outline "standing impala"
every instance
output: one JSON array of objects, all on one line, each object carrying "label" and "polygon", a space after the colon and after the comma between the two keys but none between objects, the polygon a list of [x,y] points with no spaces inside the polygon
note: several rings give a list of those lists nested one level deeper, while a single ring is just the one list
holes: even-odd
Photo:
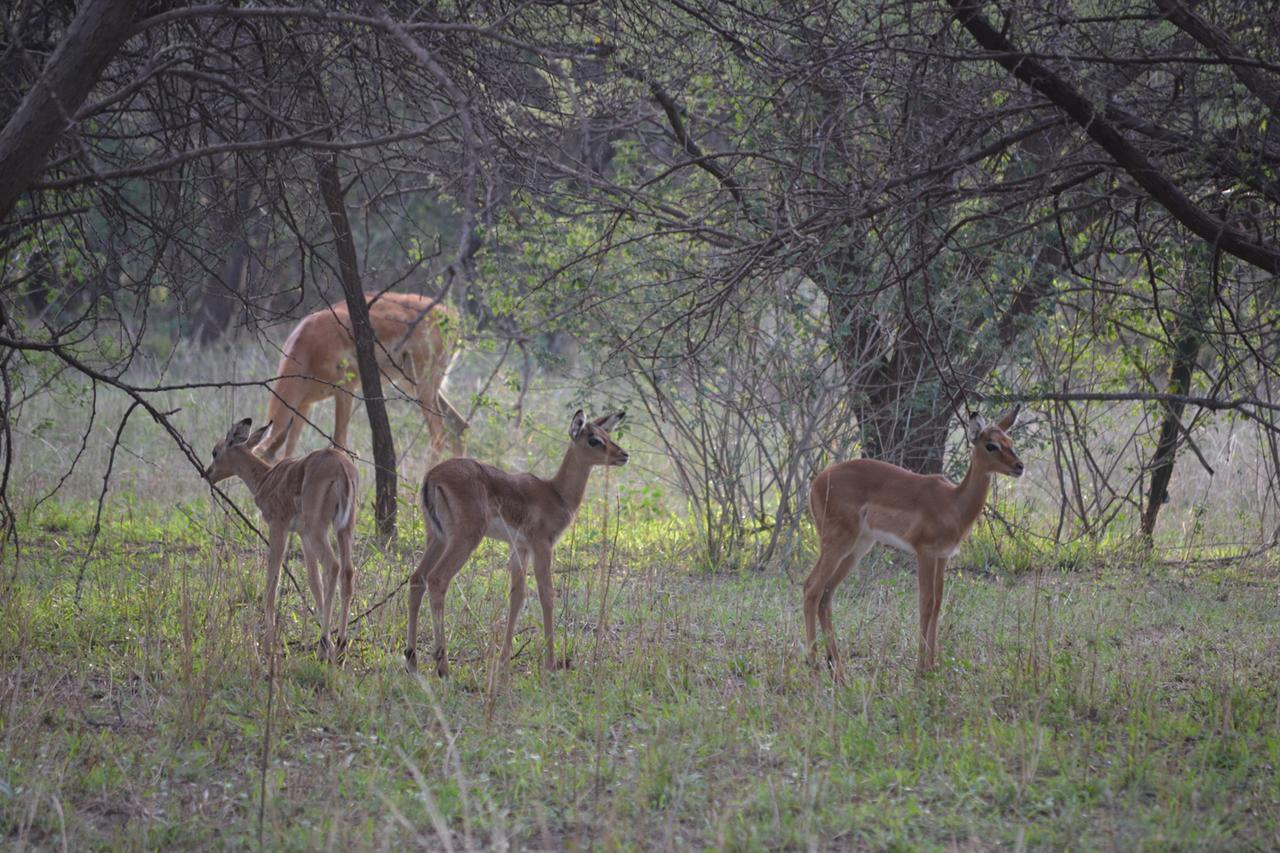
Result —
[{"label": "standing impala", "polygon": [[[312,405],[333,397],[335,408],[333,442],[339,447],[347,447],[347,432],[359,383],[350,321],[346,303],[339,303],[307,315],[297,325],[284,345],[268,407],[268,419],[273,425],[259,452],[267,461],[274,461],[283,444],[285,458],[292,455]],[[366,295],[377,345],[376,354],[380,369],[393,379],[404,378],[411,382],[429,434],[433,452],[438,459],[447,443],[453,453],[461,453],[460,437],[467,423],[443,395],[442,389],[457,338],[456,318],[446,306],[434,299],[414,294],[386,292]]]},{"label": "standing impala", "polygon": [[[290,532],[299,532],[311,590],[316,601],[321,633],[318,649],[319,658],[336,660],[347,644],[347,623],[353,591],[352,543],[358,484],[357,470],[345,452],[332,448],[317,450],[300,459],[283,461],[272,466],[253,452],[270,428],[270,423],[250,435],[251,419],[246,418],[234,424],[223,440],[214,446],[212,462],[203,477],[212,484],[234,475],[239,477],[249,488],[270,530],[265,608],[268,649],[274,638],[274,604],[281,567]],[[330,642],[331,615],[340,568],[343,585],[337,647],[333,649]],[[326,535],[332,525],[339,551],[336,558]],[[328,570],[324,585],[321,581],[320,567]]]},{"label": "standing impala", "polygon": [[810,493],[810,505],[821,547],[817,562],[805,584],[803,606],[809,663],[816,663],[817,648],[815,622],[820,621],[827,645],[827,661],[839,679],[842,673],[831,617],[831,600],[835,589],[877,542],[916,554],[918,565],[919,638],[918,669],[924,673],[936,665],[937,631],[947,559],[954,555],[985,506],[992,476],[998,473],[1021,477],[1025,467],[1014,452],[1008,434],[1018,417],[1017,406],[996,423],[988,426],[978,414],[971,415],[967,433],[972,446],[969,470],[958,485],[939,475],[921,475],[882,461],[862,459],[833,464],[814,477]]},{"label": "standing impala", "polygon": [[416,640],[418,616],[424,592],[429,592],[434,634],[434,656],[438,676],[445,677],[448,672],[444,630],[444,599],[450,583],[485,536],[510,543],[509,570],[511,574],[510,606],[500,664],[504,667],[509,663],[514,627],[524,601],[526,566],[532,561],[541,604],[546,645],[545,668],[554,670],[552,556],[554,544],[568,527],[583,499],[592,466],[626,464],[629,455],[612,441],[607,433],[625,417],[622,411],[588,423],[579,409],[571,421],[569,446],[555,476],[549,480],[527,473],[511,474],[469,458],[453,458],[430,469],[424,479],[420,500],[429,532],[426,550],[410,580],[406,660],[409,670],[416,670]]}]

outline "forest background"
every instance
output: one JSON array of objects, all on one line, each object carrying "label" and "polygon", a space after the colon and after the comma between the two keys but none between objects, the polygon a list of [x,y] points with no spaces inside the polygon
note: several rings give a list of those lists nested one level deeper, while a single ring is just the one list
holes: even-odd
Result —
[{"label": "forest background", "polygon": [[[764,846],[1276,844],[1280,810],[1276,544],[1280,537],[1280,236],[1280,18],[1250,2],[719,2],[210,4],[29,0],[0,15],[0,458],[1,828],[17,844],[529,845]],[[507,689],[486,678],[505,594],[502,550],[486,547],[465,573],[448,611],[464,661],[447,685],[410,679],[396,660],[404,622],[402,585],[423,545],[413,492],[429,460],[423,429],[405,388],[364,386],[354,448],[364,481],[355,653],[337,672],[309,660],[307,603],[286,580],[283,662],[257,644],[263,554],[256,516],[239,487],[210,491],[198,473],[234,418],[262,415],[282,343],[300,316],[363,290],[427,293],[456,308],[462,345],[447,391],[469,422],[467,452],[495,465],[551,473],[573,410],[627,408],[628,468],[599,477],[557,556],[558,632],[576,667],[543,677],[525,652]],[[912,677],[914,579],[903,561],[881,556],[844,586],[836,620],[856,662],[848,685],[812,678],[800,661],[800,584],[815,556],[806,484],[826,463],[863,454],[958,477],[966,465],[962,419],[1020,402],[1032,413],[1013,439],[1030,472],[1014,487],[1005,481],[951,572],[938,677]],[[303,447],[326,445],[324,413]]]}]

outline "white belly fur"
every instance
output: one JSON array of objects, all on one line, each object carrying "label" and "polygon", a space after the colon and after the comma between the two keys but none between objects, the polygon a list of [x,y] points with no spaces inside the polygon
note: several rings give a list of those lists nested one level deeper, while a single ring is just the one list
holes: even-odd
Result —
[{"label": "white belly fur", "polygon": [[866,535],[870,536],[875,542],[889,546],[901,551],[909,553],[914,553],[915,549],[904,540],[892,532],[882,530],[867,526],[866,528]]}]

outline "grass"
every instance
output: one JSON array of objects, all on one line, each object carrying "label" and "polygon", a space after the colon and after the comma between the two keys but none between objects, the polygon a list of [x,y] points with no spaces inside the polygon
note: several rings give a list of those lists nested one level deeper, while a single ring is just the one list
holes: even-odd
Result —
[{"label": "grass", "polygon": [[[414,679],[401,666],[405,604],[401,593],[358,625],[347,666],[335,671],[314,661],[314,625],[291,588],[284,601],[286,648],[279,662],[261,832],[270,848],[528,845],[534,847],[1268,847],[1280,842],[1280,649],[1274,627],[1280,614],[1275,566],[1233,572],[1137,571],[1122,564],[1065,572],[1041,568],[1007,579],[959,568],[950,575],[942,628],[943,666],[929,678],[914,677],[915,582],[903,563],[873,562],[841,589],[835,615],[852,676],[842,688],[802,666],[798,594],[804,559],[782,572],[720,576],[684,570],[677,523],[652,512],[609,544],[607,621],[600,625],[599,518],[586,514],[557,550],[557,644],[575,663],[570,671],[540,674],[537,606],[523,613],[509,684],[490,690],[491,652],[506,603],[505,553],[485,547],[451,589],[447,619],[454,677]],[[18,847],[256,846],[268,669],[259,650],[262,550],[203,502],[163,509],[122,494],[110,506],[80,607],[73,602],[76,569],[92,518],[92,502],[49,504],[23,522],[25,548],[0,614],[0,833]],[[361,552],[360,611],[395,588],[411,566],[420,529],[409,528],[391,553]],[[983,549],[977,546],[957,563],[981,567]]]},{"label": "grass", "polygon": [[[98,425],[82,440],[88,394],[74,389],[24,403],[11,493],[19,512],[22,553],[0,562],[0,835],[12,848],[316,847],[959,848],[1262,848],[1280,846],[1280,570],[1273,556],[1212,550],[1173,523],[1159,562],[1139,557],[1122,538],[1059,545],[1009,534],[1000,522],[980,524],[948,575],[939,673],[915,677],[915,588],[910,559],[874,557],[839,590],[834,615],[851,676],[840,688],[802,665],[799,586],[811,563],[810,542],[763,572],[706,571],[691,518],[672,511],[672,476],[639,422],[621,436],[633,463],[611,475],[607,529],[601,476],[556,554],[557,649],[574,663],[569,671],[539,673],[540,613],[530,588],[508,684],[491,688],[492,655],[508,602],[504,547],[485,543],[451,588],[447,610],[451,679],[413,678],[402,669],[406,577],[421,550],[423,530],[411,501],[426,445],[413,407],[398,400],[391,409],[403,477],[400,539],[384,554],[372,548],[372,475],[365,461],[357,549],[357,623],[346,666],[335,671],[314,660],[315,624],[289,580],[282,585],[283,640],[268,716],[268,659],[261,648],[264,547],[218,505],[155,423],[135,415],[122,435],[95,549],[86,554],[108,455],[127,402],[106,393],[95,399]],[[542,387],[521,431],[506,416],[475,420],[469,439],[474,454],[511,468],[548,472],[578,392]],[[256,414],[261,394],[205,391],[154,395],[202,455],[238,416]],[[163,381],[270,376],[272,353],[231,348],[224,358],[179,353]],[[1033,530],[1039,476],[998,490],[1002,511]],[[80,462],[53,498],[42,501],[78,455]],[[227,492],[256,519],[242,485]],[[466,398],[467,376],[455,380],[454,400]],[[301,581],[296,543],[287,564]],[[430,650],[426,618],[418,651]],[[355,446],[369,443],[355,420]],[[269,719],[269,760],[261,764]]]}]

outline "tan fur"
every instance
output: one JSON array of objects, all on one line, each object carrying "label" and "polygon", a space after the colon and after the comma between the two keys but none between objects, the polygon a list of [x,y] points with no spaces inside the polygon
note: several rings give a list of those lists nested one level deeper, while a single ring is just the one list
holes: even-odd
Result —
[{"label": "tan fur", "polygon": [[[214,447],[212,463],[203,476],[212,483],[237,475],[248,486],[269,529],[268,573],[264,604],[268,641],[274,636],[275,598],[282,563],[290,532],[298,531],[321,629],[319,652],[321,659],[335,659],[347,645],[348,622],[354,582],[352,552],[359,473],[345,452],[330,448],[314,451],[306,456],[270,465],[253,452],[269,427],[249,436],[249,420],[234,425],[225,438]],[[332,649],[330,642],[331,615],[340,571],[342,582],[342,603],[339,613],[337,649]],[[336,558],[326,535],[332,526],[338,550]],[[322,584],[320,568],[328,570]]]},{"label": "tan fur", "polygon": [[831,599],[835,589],[878,541],[917,555],[920,628],[918,667],[923,672],[936,666],[937,633],[946,564],[970,531],[985,505],[993,474],[1021,475],[1024,466],[1013,451],[1007,432],[1018,416],[1016,408],[995,425],[978,427],[972,443],[970,467],[963,480],[955,485],[941,475],[921,475],[882,461],[861,459],[833,464],[818,474],[811,483],[810,504],[820,544],[819,558],[805,584],[803,604],[808,655],[812,663],[816,657],[816,622],[820,622],[827,641],[827,660],[839,678],[841,674],[838,648],[831,622]]},{"label": "tan fur", "polygon": [[[286,340],[269,402],[268,419],[273,426],[259,453],[270,462],[284,445],[284,457],[292,456],[311,406],[330,398],[335,399],[334,444],[346,448],[348,426],[360,384],[346,303],[338,303],[304,317]],[[447,444],[451,453],[462,453],[460,437],[467,424],[443,395],[444,379],[457,345],[457,320],[451,309],[428,297],[412,294],[390,293],[368,294],[370,317],[378,343],[377,356],[382,373],[396,382],[406,382],[414,389],[436,458],[442,455]]]},{"label": "tan fur", "polygon": [[547,480],[528,473],[512,474],[471,459],[452,459],[435,466],[425,476],[420,499],[428,529],[426,550],[410,580],[406,660],[410,669],[416,669],[417,619],[424,593],[429,592],[435,643],[434,652],[438,676],[448,673],[443,617],[445,595],[452,580],[485,536],[510,543],[511,599],[500,665],[504,667],[509,660],[515,623],[524,602],[526,568],[532,562],[542,608],[546,650],[545,663],[548,670],[556,667],[552,632],[554,592],[551,575],[552,547],[568,527],[582,501],[592,466],[625,464],[629,456],[610,439],[607,431],[622,418],[622,412],[587,423],[580,410],[574,417],[570,443],[556,476]]}]

